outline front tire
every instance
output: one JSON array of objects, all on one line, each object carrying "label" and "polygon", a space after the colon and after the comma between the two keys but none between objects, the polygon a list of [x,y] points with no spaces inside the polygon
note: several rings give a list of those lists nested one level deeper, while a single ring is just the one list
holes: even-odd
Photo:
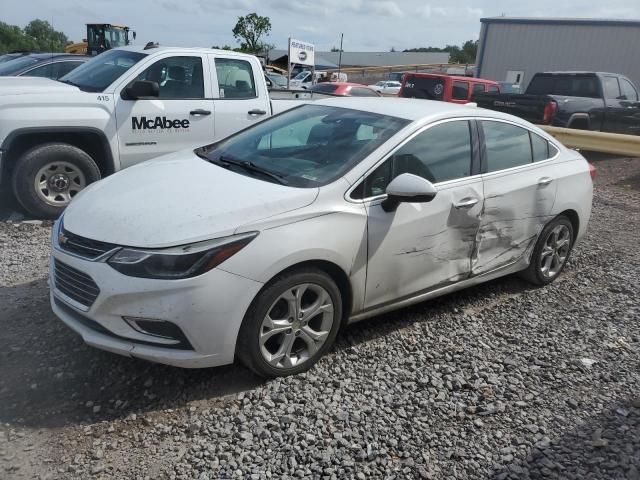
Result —
[{"label": "front tire", "polygon": [[537,241],[532,254],[530,263],[528,268],[521,273],[522,278],[536,285],[546,285],[552,282],[560,275],[566,264],[572,249],[575,240],[573,226],[569,219],[565,216],[561,215],[549,222],[542,231]]},{"label": "front tire", "polygon": [[12,183],[14,195],[25,210],[34,216],[41,218],[57,218],[75,195],[89,184],[99,180],[101,176],[99,168],[90,156],[82,150],[69,144],[57,143],[48,143],[34,147],[23,154],[19,160],[13,173]]},{"label": "front tire", "polygon": [[342,299],[339,289],[329,275],[318,269],[302,269],[283,274],[270,282],[256,297],[247,311],[239,333],[236,354],[245,365],[259,375],[268,378],[298,374],[309,369],[334,343],[342,318]]}]

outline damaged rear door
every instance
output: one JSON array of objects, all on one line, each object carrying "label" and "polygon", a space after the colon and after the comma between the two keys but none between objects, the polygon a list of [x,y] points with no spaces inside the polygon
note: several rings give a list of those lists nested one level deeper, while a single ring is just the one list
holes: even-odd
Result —
[{"label": "damaged rear door", "polygon": [[[367,308],[398,300],[443,285],[458,281],[470,275],[470,261],[479,224],[483,201],[483,192],[475,123],[465,119],[444,121],[430,126],[413,136],[382,163],[365,177],[363,184],[355,190],[364,199],[368,215],[368,260],[365,302]],[[433,183],[437,190],[435,198],[427,203],[401,203],[395,211],[387,212],[381,206],[386,187],[391,180],[402,173],[411,173],[422,177]]]},{"label": "damaged rear door", "polygon": [[485,203],[475,251],[472,260],[472,275],[481,274],[514,263],[530,251],[539,233],[552,216],[551,212],[555,200],[557,184],[556,171],[550,163],[542,161],[558,153],[549,151],[552,147],[545,139],[526,129],[506,121],[492,120],[482,120],[478,122],[483,146],[483,175]]}]

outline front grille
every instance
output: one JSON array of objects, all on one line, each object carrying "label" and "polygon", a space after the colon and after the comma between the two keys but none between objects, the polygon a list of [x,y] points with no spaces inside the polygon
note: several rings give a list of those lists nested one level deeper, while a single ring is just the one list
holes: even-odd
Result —
[{"label": "front grille", "polygon": [[88,308],[92,306],[100,292],[99,288],[92,278],[88,275],[55,259],[54,260],[54,283],[56,288],[61,292],[73,300]]},{"label": "front grille", "polygon": [[72,233],[62,227],[58,236],[58,244],[61,249],[67,252],[92,260],[97,258],[105,253],[119,247],[117,245],[86,238]]}]

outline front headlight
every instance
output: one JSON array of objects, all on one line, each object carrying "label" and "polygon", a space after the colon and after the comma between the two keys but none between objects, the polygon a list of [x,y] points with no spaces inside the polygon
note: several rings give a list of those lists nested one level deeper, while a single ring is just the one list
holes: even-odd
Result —
[{"label": "front headlight", "polygon": [[131,248],[123,248],[108,259],[107,263],[116,270],[128,276],[157,279],[179,279],[190,278],[204,273],[214,268],[232,256],[243,248],[257,236],[259,232],[246,233],[183,246],[164,249],[150,250]]}]

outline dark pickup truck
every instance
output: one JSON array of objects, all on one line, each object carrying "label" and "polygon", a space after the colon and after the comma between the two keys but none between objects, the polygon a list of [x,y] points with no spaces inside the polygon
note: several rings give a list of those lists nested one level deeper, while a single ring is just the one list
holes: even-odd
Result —
[{"label": "dark pickup truck", "polygon": [[638,99],[638,90],[628,78],[618,74],[595,72],[546,72],[535,74],[528,86],[524,94],[478,93],[471,98],[478,106],[515,115],[533,123],[588,130],[637,135],[640,135],[640,103]]}]

